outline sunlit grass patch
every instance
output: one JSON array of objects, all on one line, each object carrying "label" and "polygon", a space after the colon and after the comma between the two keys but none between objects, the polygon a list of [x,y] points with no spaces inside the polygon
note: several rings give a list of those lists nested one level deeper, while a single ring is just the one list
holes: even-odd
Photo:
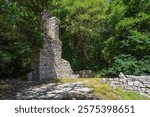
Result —
[{"label": "sunlit grass patch", "polygon": [[86,82],[86,85],[89,87],[93,88],[94,90],[93,94],[97,97],[101,99],[110,100],[121,99],[119,97],[113,88],[109,85],[105,83],[100,82],[100,79],[98,78],[93,78],[95,79],[91,79]]},{"label": "sunlit grass patch", "polygon": [[115,92],[119,95],[120,95],[120,97],[124,100],[148,100],[150,99],[141,95],[140,94],[140,93],[133,91],[126,91],[120,88],[116,88]]}]

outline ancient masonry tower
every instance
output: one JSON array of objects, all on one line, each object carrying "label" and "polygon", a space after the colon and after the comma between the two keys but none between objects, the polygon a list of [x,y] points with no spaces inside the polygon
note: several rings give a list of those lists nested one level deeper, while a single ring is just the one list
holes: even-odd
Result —
[{"label": "ancient masonry tower", "polygon": [[34,49],[33,52],[33,57],[32,64],[33,62],[32,69],[33,69],[32,74],[32,79],[35,80],[42,80],[54,78],[70,78],[72,75],[72,70],[70,66],[69,62],[61,58],[62,48],[62,43],[59,39],[59,22],[57,18],[56,17],[52,17],[50,18],[49,16],[45,19],[44,24],[45,28],[46,28],[44,36],[44,45],[42,49],[38,50],[39,49]]}]

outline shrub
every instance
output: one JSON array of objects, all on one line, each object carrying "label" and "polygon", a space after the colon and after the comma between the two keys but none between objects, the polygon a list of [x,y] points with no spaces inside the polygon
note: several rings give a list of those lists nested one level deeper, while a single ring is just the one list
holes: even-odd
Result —
[{"label": "shrub", "polygon": [[125,74],[140,75],[145,75],[150,74],[150,58],[149,56],[145,56],[141,59],[138,59],[133,56],[129,55],[120,55],[118,56],[113,58],[113,62],[112,66],[106,69],[102,70],[101,75],[109,75],[107,76],[112,75],[110,76],[114,75],[118,75],[119,72],[123,72]]}]

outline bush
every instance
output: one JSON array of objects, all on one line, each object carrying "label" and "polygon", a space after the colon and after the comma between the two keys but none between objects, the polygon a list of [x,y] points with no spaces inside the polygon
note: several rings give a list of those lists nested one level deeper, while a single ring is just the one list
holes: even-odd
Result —
[{"label": "bush", "polygon": [[113,62],[112,66],[107,69],[102,70],[101,75],[106,76],[106,75],[109,76],[117,75],[120,73],[118,72],[123,72],[125,74],[140,75],[145,75],[150,74],[150,58],[149,56],[145,56],[142,58],[138,60],[138,59],[130,55],[120,55],[118,56],[113,58]]},{"label": "bush", "polygon": [[6,41],[0,41],[4,43],[2,44],[4,45],[0,46],[0,78],[13,78],[21,76],[29,70],[31,62],[31,50],[29,46],[29,45],[26,44],[18,41],[8,41],[4,40]]}]

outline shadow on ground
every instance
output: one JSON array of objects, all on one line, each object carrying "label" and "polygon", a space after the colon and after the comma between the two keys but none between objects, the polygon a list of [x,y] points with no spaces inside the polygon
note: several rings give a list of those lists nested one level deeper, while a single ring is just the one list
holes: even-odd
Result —
[{"label": "shadow on ground", "polygon": [[8,80],[0,80],[0,99],[3,100],[90,100],[95,99],[92,93],[93,91],[93,89],[86,87],[83,83],[79,82],[69,83],[63,83],[58,79],[46,81],[39,82],[18,80],[14,79],[10,79]]}]

